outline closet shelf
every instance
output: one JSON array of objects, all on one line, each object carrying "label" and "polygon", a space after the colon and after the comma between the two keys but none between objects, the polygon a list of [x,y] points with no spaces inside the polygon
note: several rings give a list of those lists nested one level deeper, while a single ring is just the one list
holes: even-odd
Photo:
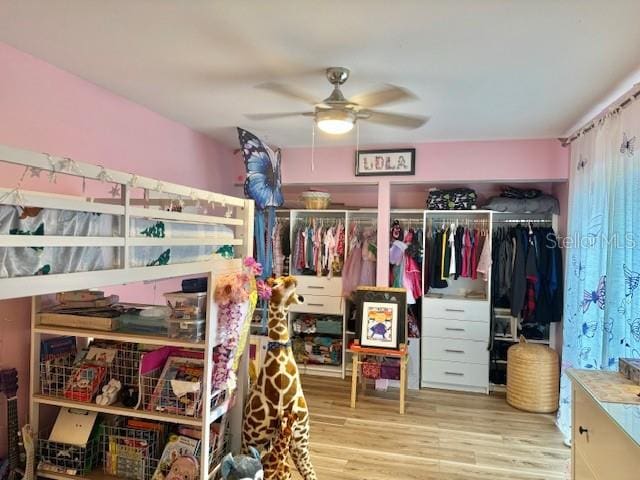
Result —
[{"label": "closet shelf", "polygon": [[180,348],[205,349],[207,345],[203,342],[196,342],[170,338],[166,336],[158,336],[125,332],[119,332],[115,331],[111,332],[87,329],[81,329],[70,327],[61,327],[45,325],[36,325],[33,330],[34,333],[57,335],[63,335],[125,342],[163,346],[172,346]]},{"label": "closet shelf", "polygon": [[320,373],[324,375],[331,376],[342,377],[342,365],[332,365],[310,364],[302,364],[297,366],[301,374],[307,374]]},{"label": "closet shelf", "polygon": [[424,298],[431,299],[456,300],[474,301],[481,302],[485,302],[489,299],[485,296],[480,297],[478,296],[469,296],[453,294],[433,293],[429,293],[425,295],[424,294]]},{"label": "closet shelf", "polygon": [[[519,339],[517,338],[515,339],[511,337],[504,337],[496,336],[495,335],[494,340],[499,341],[503,341],[513,343],[519,343]],[[527,339],[527,343],[540,344],[545,345],[549,345],[549,340],[545,340]]]}]

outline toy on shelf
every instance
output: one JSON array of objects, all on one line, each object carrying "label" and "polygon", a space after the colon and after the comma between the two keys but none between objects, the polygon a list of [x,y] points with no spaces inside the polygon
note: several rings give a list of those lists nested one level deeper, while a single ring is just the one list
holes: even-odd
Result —
[{"label": "toy on shelf", "polygon": [[114,404],[118,399],[120,392],[122,388],[122,384],[118,379],[112,378],[102,389],[102,393],[97,396],[95,401],[97,405],[102,405],[106,406]]},{"label": "toy on shelf", "polygon": [[255,448],[251,447],[249,449],[250,455],[239,455],[234,457],[231,453],[227,454],[223,460],[221,466],[221,474],[223,480],[262,480],[264,475],[263,467],[261,463],[259,452]]},{"label": "toy on shelf", "polygon": [[310,459],[309,448],[309,423],[308,410],[302,389],[289,335],[287,315],[290,305],[303,303],[303,298],[296,293],[297,281],[292,276],[269,279],[268,283],[273,291],[269,302],[268,325],[269,342],[262,367],[257,380],[253,385],[247,401],[243,431],[243,452],[251,445],[263,450],[273,443],[279,433],[272,425],[280,425],[286,416],[293,414],[297,417],[291,428],[293,433],[289,450],[296,467],[304,480],[316,480],[316,475]]}]

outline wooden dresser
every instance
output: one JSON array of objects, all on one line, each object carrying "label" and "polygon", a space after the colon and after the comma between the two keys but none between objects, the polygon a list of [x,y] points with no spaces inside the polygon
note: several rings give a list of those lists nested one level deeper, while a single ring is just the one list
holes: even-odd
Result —
[{"label": "wooden dresser", "polygon": [[[600,401],[597,394],[586,380],[588,373],[583,371],[569,370],[568,374],[572,380],[572,471],[574,480],[640,480],[640,401],[634,404],[616,403]],[[620,375],[621,382],[625,378]]]}]

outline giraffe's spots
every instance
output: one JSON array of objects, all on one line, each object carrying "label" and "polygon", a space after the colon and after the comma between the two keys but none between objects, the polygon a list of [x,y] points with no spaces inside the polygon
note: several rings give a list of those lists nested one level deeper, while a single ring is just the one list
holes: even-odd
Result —
[{"label": "giraffe's spots", "polygon": [[[283,405],[288,406],[291,402],[295,400],[295,396],[297,392],[297,389],[295,383],[291,382],[290,383],[289,388],[284,392],[283,397]],[[290,378],[283,376],[285,375],[281,375],[282,377],[287,379],[288,382]]]},{"label": "giraffe's spots", "polygon": [[265,382],[264,392],[268,399],[269,398],[274,399],[278,399],[279,397],[279,389],[273,384],[273,380]]},{"label": "giraffe's spots", "polygon": [[270,378],[272,378],[278,373],[279,369],[279,363],[274,361],[267,365],[266,365],[265,369],[266,375]]},{"label": "giraffe's spots", "polygon": [[264,421],[266,417],[266,414],[264,409],[260,409],[260,410],[255,411],[253,415],[253,418],[260,422]]},{"label": "giraffe's spots", "polygon": [[261,400],[258,396],[254,396],[250,403],[250,405],[252,410],[255,411],[262,409],[263,405],[262,401]]},{"label": "giraffe's spots", "polygon": [[296,372],[297,369],[295,364],[292,362],[288,362],[285,367],[287,374],[289,374],[291,376],[295,376]]},{"label": "giraffe's spots", "polygon": [[[298,399],[297,404],[298,407],[302,409],[306,409],[307,406],[305,398],[302,396],[301,395]],[[306,415],[306,411],[302,412],[299,412],[298,415],[300,415],[300,413],[304,413],[305,417]]]}]

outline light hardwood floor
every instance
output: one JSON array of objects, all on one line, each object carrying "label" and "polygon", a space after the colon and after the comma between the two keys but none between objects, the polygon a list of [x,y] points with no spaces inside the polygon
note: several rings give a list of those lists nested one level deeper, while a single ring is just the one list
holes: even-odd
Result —
[{"label": "light hardwood floor", "polygon": [[[309,376],[302,376],[303,386],[311,413],[311,433],[312,459],[320,480],[518,480],[565,479],[570,450],[562,444],[562,437],[554,425],[554,416],[524,413],[507,406],[503,395],[489,396],[428,390],[410,391],[407,400],[407,415],[398,415],[397,390],[386,393],[370,392],[359,396],[357,410],[349,409],[350,385],[348,381]],[[300,478],[295,471],[294,480]]]}]

